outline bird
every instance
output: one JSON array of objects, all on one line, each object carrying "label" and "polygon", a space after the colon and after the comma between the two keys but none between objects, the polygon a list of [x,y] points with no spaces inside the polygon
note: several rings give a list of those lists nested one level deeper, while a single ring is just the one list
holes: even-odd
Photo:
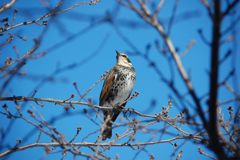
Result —
[{"label": "bird", "polygon": [[101,129],[101,136],[102,140],[105,140],[112,137],[112,127],[113,123],[121,112],[121,109],[126,106],[127,101],[130,96],[134,86],[136,79],[136,73],[132,63],[126,54],[122,52],[116,51],[116,63],[114,67],[110,70],[105,79],[101,92],[99,100],[99,105],[103,107],[111,107],[114,109],[103,109],[104,120]]}]

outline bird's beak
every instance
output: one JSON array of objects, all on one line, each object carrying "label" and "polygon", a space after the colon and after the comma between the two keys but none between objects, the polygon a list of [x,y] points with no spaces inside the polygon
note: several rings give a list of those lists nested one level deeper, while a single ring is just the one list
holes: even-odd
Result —
[{"label": "bird's beak", "polygon": [[116,50],[115,50],[118,58],[119,55],[120,57],[120,52]]}]

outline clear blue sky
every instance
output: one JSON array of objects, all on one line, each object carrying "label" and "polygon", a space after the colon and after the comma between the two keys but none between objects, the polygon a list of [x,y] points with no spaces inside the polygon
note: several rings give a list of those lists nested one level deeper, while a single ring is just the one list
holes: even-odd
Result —
[{"label": "clear blue sky", "polygon": [[[76,35],[81,32],[76,38],[67,41],[62,44],[56,49],[52,50],[45,56],[40,59],[29,61],[22,71],[26,71],[27,75],[38,76],[50,76],[56,69],[56,67],[63,67],[75,63],[85,61],[87,57],[94,53],[94,55],[90,60],[75,68],[56,75],[57,81],[44,83],[38,90],[36,97],[45,97],[61,99],[66,99],[72,94],[77,95],[72,83],[76,81],[82,94],[106,71],[110,69],[115,63],[115,50],[124,51],[133,51],[131,47],[124,41],[119,36],[113,26],[107,23],[98,23],[87,31],[82,32],[90,23],[89,16],[98,19],[115,10],[119,9],[118,14],[112,17],[115,25],[141,52],[145,52],[146,44],[154,44],[155,39],[162,43],[161,37],[151,28],[140,19],[132,12],[122,7],[118,8],[114,1],[110,1],[102,0],[98,5],[88,6],[82,6],[62,15],[55,19],[53,24],[49,24],[49,30],[44,38],[40,48],[37,52],[47,51],[55,44],[63,40],[70,35]],[[200,27],[209,41],[210,40],[211,30],[211,24],[207,15],[206,11],[199,1],[179,0],[179,6],[176,13],[177,17],[172,29],[171,36],[173,42],[182,54],[190,41],[194,40],[196,43],[187,55],[183,58],[183,62],[186,69],[190,75],[199,97],[208,91],[208,75],[210,50],[207,45],[203,43],[197,31]],[[142,57],[129,55],[136,69],[137,75],[137,79],[134,91],[140,92],[139,96],[127,104],[127,106],[143,112],[150,106],[152,100],[156,100],[156,107],[148,114],[153,114],[159,112],[162,106],[167,105],[169,97],[172,93],[156,74],[146,61]],[[94,131],[99,127],[84,117],[84,115],[79,114],[74,116],[70,116],[57,121],[54,125],[70,140],[75,133],[78,126],[83,128],[77,140],[81,141],[84,136],[88,133]],[[27,37],[27,42],[17,39],[11,44],[4,48],[0,48],[1,56],[1,65],[6,56],[17,57],[12,48],[12,44],[16,45],[20,54],[25,53],[33,45],[32,39],[38,36],[43,27],[38,26],[33,24],[25,27],[10,31],[21,35]],[[16,20],[16,23],[36,18],[46,12],[40,1],[33,1],[26,3],[22,1],[18,1],[14,8],[19,10]],[[35,87],[39,84],[41,79],[33,80],[19,76],[12,81],[5,95],[29,95]],[[45,156],[42,148],[38,148],[15,153],[8,159],[40,159],[41,157],[48,159],[55,159],[60,156],[56,154]],[[6,142],[15,143],[16,139],[23,137],[32,128],[21,120],[14,123],[14,126],[7,136]],[[157,159],[168,159],[173,151],[172,144],[160,144],[147,147]],[[64,112],[61,106],[46,103],[45,107],[41,108],[33,103],[26,108],[36,107],[44,116],[47,120],[52,117]],[[169,67],[166,60],[152,47],[149,56],[157,65],[166,76],[170,77]],[[183,155],[183,159],[205,159],[205,157],[199,155],[197,149],[199,145],[194,145],[189,141],[180,149],[184,151]],[[167,1],[159,15],[166,25],[172,12],[173,3]],[[229,58],[225,63],[224,67],[221,68],[220,79],[225,76],[231,68],[233,62],[239,65],[240,59],[239,54],[233,59]],[[92,99],[94,103],[98,104],[98,99],[102,85],[102,82],[90,92],[87,97]],[[183,93],[187,90],[177,72],[175,72],[176,87]],[[135,156],[130,148],[125,148],[120,151],[127,154],[121,154],[120,159],[128,159]],[[142,24],[141,27],[128,27],[124,26],[124,22],[128,20]],[[221,101],[227,100],[232,96],[228,91],[224,90],[220,92]],[[113,148],[108,154],[115,155],[119,152],[119,148]],[[39,135],[35,133],[26,144],[33,142]],[[141,153],[137,159],[148,159],[145,153]],[[97,133],[87,140],[93,143],[96,139]],[[182,18],[185,13],[195,13],[189,18]],[[0,120],[2,124],[8,123],[9,121],[0,116]],[[170,114],[174,117],[179,111],[175,108]],[[80,112],[83,107],[79,105],[73,112]],[[147,139],[144,136],[138,135],[141,140]],[[50,138],[43,137],[42,141],[48,141]],[[222,54],[226,51],[228,47],[223,47]],[[71,159],[72,155],[68,154],[66,159]],[[12,14],[12,9],[4,14]],[[157,127],[163,127],[161,123],[154,126]],[[62,8],[71,6],[70,2]],[[236,68],[239,77],[239,68]],[[121,128],[118,132],[124,132]],[[239,40],[239,30],[237,34]],[[93,119],[96,115],[91,115]],[[61,79],[66,80],[62,83]]]}]

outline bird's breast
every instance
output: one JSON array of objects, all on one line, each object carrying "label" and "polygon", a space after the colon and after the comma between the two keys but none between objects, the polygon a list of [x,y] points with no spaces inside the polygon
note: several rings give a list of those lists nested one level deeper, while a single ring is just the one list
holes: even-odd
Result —
[{"label": "bird's breast", "polygon": [[135,72],[130,71],[126,71],[122,70],[124,71],[118,73],[120,74],[117,77],[116,82],[113,87],[113,91],[115,96],[116,97],[112,99],[112,105],[117,105],[115,104],[123,103],[128,98],[131,93],[132,92],[135,81]]}]

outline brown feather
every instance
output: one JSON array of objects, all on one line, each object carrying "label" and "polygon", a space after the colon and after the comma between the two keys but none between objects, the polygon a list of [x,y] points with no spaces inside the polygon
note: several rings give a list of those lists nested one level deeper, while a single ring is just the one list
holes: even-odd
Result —
[{"label": "brown feather", "polygon": [[101,107],[103,105],[109,95],[110,91],[111,90],[116,77],[115,78],[115,73],[117,73],[116,70],[118,70],[114,67],[110,72],[106,78],[104,82],[100,96],[100,103],[99,103]]}]

